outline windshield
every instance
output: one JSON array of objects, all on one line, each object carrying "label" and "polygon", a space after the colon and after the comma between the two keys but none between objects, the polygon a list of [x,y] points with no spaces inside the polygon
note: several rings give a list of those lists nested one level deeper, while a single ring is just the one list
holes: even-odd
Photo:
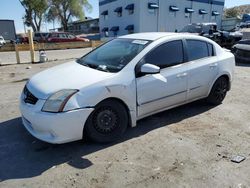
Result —
[{"label": "windshield", "polygon": [[85,56],[77,60],[78,63],[85,66],[107,72],[118,72],[124,68],[130,61],[146,47],[149,43],[150,42],[146,40],[124,39],[115,39],[111,41],[94,50]]}]

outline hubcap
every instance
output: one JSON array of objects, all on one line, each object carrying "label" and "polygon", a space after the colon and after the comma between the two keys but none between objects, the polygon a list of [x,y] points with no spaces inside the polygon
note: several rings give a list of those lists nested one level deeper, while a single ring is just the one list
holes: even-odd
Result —
[{"label": "hubcap", "polygon": [[105,134],[110,133],[117,127],[118,123],[118,117],[115,111],[114,111],[110,108],[104,108],[97,111],[94,116],[94,123],[93,123],[95,128],[98,132],[103,133]]},{"label": "hubcap", "polygon": [[225,98],[227,91],[227,85],[226,81],[222,80],[220,82],[219,81],[215,90],[215,94],[216,100],[221,101]]}]

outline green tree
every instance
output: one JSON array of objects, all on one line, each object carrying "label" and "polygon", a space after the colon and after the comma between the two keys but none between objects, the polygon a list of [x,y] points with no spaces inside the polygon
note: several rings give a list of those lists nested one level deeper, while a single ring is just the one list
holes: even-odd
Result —
[{"label": "green tree", "polygon": [[24,7],[25,11],[24,22],[27,26],[32,27],[32,28],[34,32],[42,30],[41,29],[42,22],[45,17],[46,11],[48,8],[48,1],[46,0],[19,0],[22,6]]},{"label": "green tree", "polygon": [[232,7],[234,8],[225,9],[224,12],[224,17],[226,18],[230,18],[239,16],[240,14],[239,9],[238,11],[237,7]]},{"label": "green tree", "polygon": [[47,19],[48,21],[52,21],[55,19],[57,19],[61,24],[65,32],[66,31],[68,30],[68,24],[71,19],[74,18],[74,17],[79,19],[82,20],[85,18],[85,13],[83,8],[84,8],[88,11],[92,11],[92,7],[88,1],[89,0],[49,0],[49,7],[50,7],[47,15]]}]

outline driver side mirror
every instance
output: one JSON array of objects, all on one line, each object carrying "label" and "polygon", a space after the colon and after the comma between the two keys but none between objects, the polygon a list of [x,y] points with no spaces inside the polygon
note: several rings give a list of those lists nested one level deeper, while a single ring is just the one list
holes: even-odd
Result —
[{"label": "driver side mirror", "polygon": [[157,66],[152,64],[143,64],[140,68],[140,73],[145,74],[143,75],[148,74],[156,74],[160,73],[160,67]]}]

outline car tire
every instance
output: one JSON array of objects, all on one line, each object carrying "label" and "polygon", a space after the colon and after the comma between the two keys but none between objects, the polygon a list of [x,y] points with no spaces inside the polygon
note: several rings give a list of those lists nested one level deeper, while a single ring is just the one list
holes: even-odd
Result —
[{"label": "car tire", "polygon": [[113,100],[107,100],[102,102],[96,106],[94,112],[92,112],[87,121],[85,125],[85,128],[84,133],[85,131],[87,137],[91,139],[92,141],[100,143],[107,143],[115,141],[121,138],[121,137],[125,132],[127,128],[128,124],[128,114],[126,109],[123,104],[117,101]]},{"label": "car tire", "polygon": [[208,97],[207,98],[207,102],[213,105],[218,105],[222,103],[226,96],[229,86],[228,80],[224,77],[219,77],[221,78],[218,78],[214,84]]}]

